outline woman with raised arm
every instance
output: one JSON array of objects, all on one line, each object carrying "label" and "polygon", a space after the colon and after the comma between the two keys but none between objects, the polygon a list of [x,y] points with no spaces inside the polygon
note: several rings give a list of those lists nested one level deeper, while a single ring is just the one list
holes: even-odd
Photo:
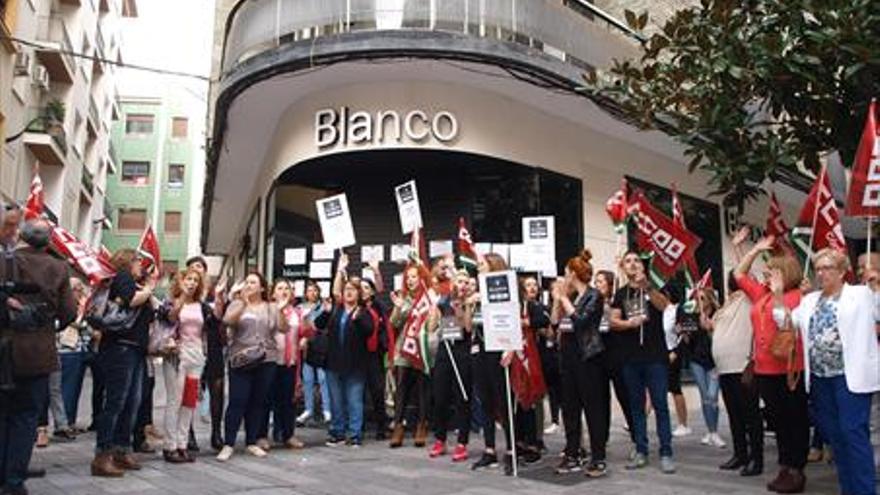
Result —
[{"label": "woman with raised arm", "polygon": [[806,480],[803,471],[806,464],[809,447],[809,429],[808,400],[803,381],[794,379],[803,369],[803,355],[801,346],[791,344],[785,345],[785,335],[779,335],[779,327],[773,319],[774,299],[770,284],[771,278],[777,280],[782,295],[781,304],[790,309],[797,307],[801,300],[800,284],[802,279],[801,265],[791,253],[772,253],[766,261],[763,271],[764,282],[759,282],[748,273],[758,256],[773,249],[776,239],[771,236],[762,239],[745,254],[735,270],[735,281],[752,303],[751,318],[754,335],[754,370],[760,395],[770,415],[775,418],[785,418],[776,422],[776,440],[778,448],[779,473],[767,486],[769,490],[784,493],[798,493],[803,492]]}]

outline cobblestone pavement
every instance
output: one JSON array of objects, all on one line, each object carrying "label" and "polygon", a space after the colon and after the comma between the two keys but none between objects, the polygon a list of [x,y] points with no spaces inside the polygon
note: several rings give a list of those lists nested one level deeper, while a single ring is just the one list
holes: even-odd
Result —
[{"label": "cobblestone pavement", "polygon": [[[521,469],[519,480],[504,476],[500,470],[474,473],[468,466],[451,463],[449,457],[429,460],[424,449],[412,448],[410,439],[404,448],[390,450],[385,442],[368,441],[361,449],[324,447],[325,430],[315,427],[298,429],[297,435],[308,444],[304,450],[273,450],[266,459],[258,459],[245,453],[241,444],[230,462],[218,463],[208,447],[208,424],[197,418],[197,431],[203,451],[195,464],[172,465],[164,462],[159,455],[138,454],[144,465],[144,470],[127,474],[124,479],[100,479],[89,476],[89,465],[94,444],[94,434],[84,434],[73,443],[55,443],[36,452],[32,465],[47,468],[47,477],[28,481],[30,493],[43,495],[154,494],[162,493],[188,495],[227,494],[337,494],[426,495],[597,494],[631,495],[752,494],[768,493],[764,485],[775,473],[775,446],[772,437],[767,438],[765,475],[757,478],[743,478],[716,468],[730,456],[730,448],[720,449],[700,445],[703,432],[700,411],[693,409],[700,403],[693,388],[685,387],[691,408],[690,421],[694,434],[674,442],[678,472],[674,475],[662,475],[657,468],[657,458],[652,455],[652,465],[637,472],[624,471],[623,465],[629,446],[617,413],[609,451],[610,476],[599,480],[589,480],[578,474],[559,476],[552,473],[564,440],[562,432],[544,437],[551,452],[538,463]],[[833,470],[826,463],[808,466],[808,494],[838,494]],[[156,424],[161,425],[163,396],[157,384]],[[477,435],[472,441],[471,454],[474,461],[481,448],[481,440]],[[729,441],[725,422],[720,430]]]}]

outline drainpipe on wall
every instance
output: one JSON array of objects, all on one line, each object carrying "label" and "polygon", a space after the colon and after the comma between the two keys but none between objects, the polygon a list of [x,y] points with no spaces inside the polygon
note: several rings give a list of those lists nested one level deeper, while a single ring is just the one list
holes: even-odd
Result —
[{"label": "drainpipe on wall", "polygon": [[164,165],[164,159],[166,140],[166,114],[165,109],[166,101],[164,97],[159,107],[161,111],[157,112],[158,126],[158,130],[157,137],[158,141],[155,159],[156,169],[155,181],[153,189],[153,199],[151,223],[156,234],[160,239],[159,226],[159,217]]}]

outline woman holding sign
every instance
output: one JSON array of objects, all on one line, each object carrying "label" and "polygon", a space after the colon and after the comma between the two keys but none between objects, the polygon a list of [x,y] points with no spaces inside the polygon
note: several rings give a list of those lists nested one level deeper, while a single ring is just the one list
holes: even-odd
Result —
[{"label": "woman holding sign", "polygon": [[394,306],[390,319],[392,325],[398,335],[394,356],[394,366],[397,372],[397,385],[395,401],[394,427],[390,443],[391,449],[402,446],[405,432],[403,422],[406,403],[413,393],[417,394],[418,406],[418,418],[414,441],[415,447],[421,447],[425,445],[427,437],[428,377],[425,362],[429,350],[420,337],[425,333],[425,326],[433,328],[429,321],[434,311],[434,307],[428,289],[430,274],[422,265],[410,264],[404,272],[404,293],[391,292],[391,299]]},{"label": "woman holding sign", "polygon": [[435,442],[429,454],[433,458],[446,454],[446,441],[449,422],[449,413],[451,405],[455,410],[454,427],[457,431],[457,444],[453,452],[452,462],[461,462],[467,460],[468,456],[467,448],[470,430],[470,396],[472,388],[470,352],[472,313],[473,306],[468,304],[469,284],[470,277],[464,269],[455,274],[450,294],[441,298],[437,305],[440,315],[438,331],[441,342],[433,368],[431,380],[433,387],[435,409],[434,414],[434,428]]},{"label": "woman holding sign", "polygon": [[[510,435],[509,416],[506,398],[506,385],[504,371],[501,363],[502,351],[486,351],[482,312],[479,293],[474,293],[468,301],[473,307],[471,327],[472,342],[471,350],[474,379],[474,388],[479,396],[482,407],[484,420],[483,431],[485,450],[480,459],[471,466],[473,470],[497,466],[498,458],[495,447],[496,428],[495,423],[496,418],[501,418],[506,441],[506,450],[510,450],[512,446]],[[507,264],[499,254],[488,253],[478,261],[478,269],[481,274],[508,270]],[[512,474],[512,459],[508,453],[505,458],[505,474]]]},{"label": "woman holding sign", "polygon": [[584,471],[588,477],[597,478],[607,475],[606,450],[608,435],[606,415],[610,392],[609,380],[606,374],[603,355],[604,347],[599,328],[604,312],[602,296],[597,290],[589,286],[593,273],[590,250],[584,250],[580,255],[572,258],[566,263],[564,280],[554,284],[551,320],[560,334],[561,371],[563,402],[563,413],[566,436],[566,446],[563,458],[556,473],[566,473],[579,470],[582,460],[578,457],[581,450],[581,415],[585,413],[590,439],[591,461]]}]

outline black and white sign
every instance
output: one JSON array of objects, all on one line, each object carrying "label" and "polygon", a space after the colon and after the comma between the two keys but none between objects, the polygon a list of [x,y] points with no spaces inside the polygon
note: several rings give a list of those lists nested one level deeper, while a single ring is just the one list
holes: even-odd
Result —
[{"label": "black and white sign", "polygon": [[356,243],[349,209],[345,193],[316,201],[318,214],[323,236],[324,244],[331,249],[338,249],[353,245]]},{"label": "black and white sign", "polygon": [[519,295],[517,289],[516,274],[512,271],[479,274],[479,278],[485,344],[486,351],[517,351],[522,350],[523,344],[520,317]]},{"label": "black and white sign", "polygon": [[402,234],[408,234],[412,232],[416,229],[422,227],[422,220],[416,184],[414,180],[395,187],[395,195],[397,202],[402,230]]}]

